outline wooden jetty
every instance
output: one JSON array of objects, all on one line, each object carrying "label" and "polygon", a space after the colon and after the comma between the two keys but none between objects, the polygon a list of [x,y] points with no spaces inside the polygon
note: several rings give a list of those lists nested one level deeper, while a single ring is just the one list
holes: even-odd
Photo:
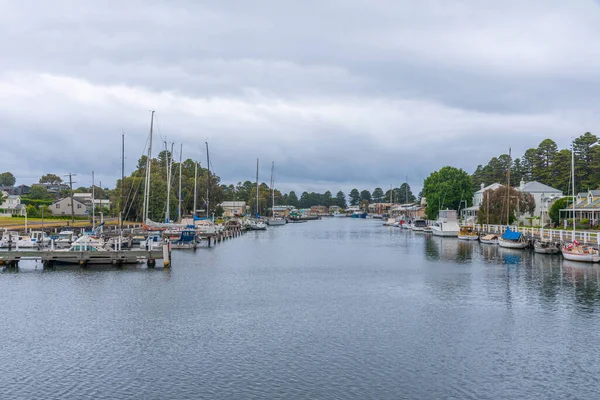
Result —
[{"label": "wooden jetty", "polygon": [[[556,229],[552,229],[536,227],[528,227],[510,226],[510,229],[515,232],[520,232],[532,245],[535,240],[541,240],[554,243],[559,245],[576,240],[583,244],[593,246],[600,246],[600,232],[596,231],[577,231]],[[473,229],[481,234],[494,234],[501,235],[506,231],[507,225],[496,225],[476,224]]]},{"label": "wooden jetty", "polygon": [[74,264],[84,267],[92,265],[108,265],[121,266],[127,264],[134,264],[145,263],[150,267],[156,266],[156,260],[162,259],[163,263],[166,268],[170,267],[170,248],[166,244],[162,249],[144,250],[88,251],[43,250],[38,251],[32,250],[13,250],[0,252],[0,265],[6,266],[10,268],[14,268],[18,267],[18,263],[23,260],[41,261],[44,267],[51,267],[57,264]]}]

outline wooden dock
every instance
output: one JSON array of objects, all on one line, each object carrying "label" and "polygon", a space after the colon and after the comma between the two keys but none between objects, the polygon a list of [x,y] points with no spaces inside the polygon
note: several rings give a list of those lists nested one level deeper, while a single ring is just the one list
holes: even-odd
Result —
[{"label": "wooden dock", "polygon": [[[600,246],[600,231],[587,231],[579,230],[575,232],[571,230],[553,229],[534,227],[526,227],[510,226],[510,230],[522,233],[525,238],[532,242],[536,240],[542,240],[551,242],[557,244],[562,244],[576,240],[581,243],[592,246]],[[496,234],[500,236],[505,232],[507,227],[504,225],[496,225],[476,224],[473,229],[481,234]]]},{"label": "wooden dock", "polygon": [[162,259],[165,267],[170,267],[170,255],[168,249],[157,249],[155,250],[128,250],[106,251],[75,251],[53,250],[42,250],[38,251],[32,250],[26,251],[20,250],[6,251],[0,252],[0,265],[14,268],[18,267],[18,263],[23,260],[29,260],[40,261],[46,267],[51,267],[57,264],[70,264],[79,265],[85,267],[92,265],[110,265],[119,266],[127,264],[134,264],[145,263],[150,267],[156,266],[156,260]]}]

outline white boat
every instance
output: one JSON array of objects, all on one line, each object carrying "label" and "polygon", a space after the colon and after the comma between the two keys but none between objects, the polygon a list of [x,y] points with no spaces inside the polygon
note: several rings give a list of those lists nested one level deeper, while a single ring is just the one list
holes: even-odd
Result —
[{"label": "white boat", "polygon": [[271,218],[267,219],[266,223],[270,226],[278,226],[285,225],[286,223],[285,219],[282,218],[278,216],[276,216],[274,208],[275,207],[274,184],[274,162],[272,162],[271,176],[271,180],[270,185],[271,183],[272,205],[271,209],[272,213]]},{"label": "white boat", "polygon": [[479,239],[480,243],[484,244],[488,244],[497,245],[499,242],[498,236],[494,234],[487,234],[489,235],[481,236]]},{"label": "white boat", "polygon": [[89,235],[82,235],[73,242],[72,245],[85,245],[83,244],[99,247],[104,247],[105,243],[103,238],[97,236]]},{"label": "white boat", "polygon": [[432,234],[435,236],[452,237],[457,237],[460,229],[457,218],[456,214],[456,210],[440,210],[438,219],[431,227]]},{"label": "white boat", "polygon": [[337,211],[333,212],[333,217],[344,217],[347,216],[343,213],[341,213]]},{"label": "white boat", "polygon": [[0,240],[0,248],[13,248],[17,247],[19,243],[23,241],[23,236],[18,233],[19,232],[5,230],[3,233],[2,237]]},{"label": "white boat", "polygon": [[534,244],[534,252],[540,254],[556,254],[560,253],[560,249],[556,244],[549,241],[543,241],[537,240]]},{"label": "white boat", "polygon": [[64,230],[60,232],[59,231],[58,237],[55,241],[55,246],[56,246],[60,248],[65,248],[69,247],[74,240],[76,240],[76,236],[73,230]]},{"label": "white boat", "polygon": [[475,241],[479,240],[479,236],[477,232],[475,232],[473,228],[466,226],[462,226],[458,234],[458,239],[463,240],[471,241]]},{"label": "white boat", "polygon": [[399,222],[394,218],[388,218],[383,224],[383,226],[398,226],[399,224]]},{"label": "white boat", "polygon": [[516,231],[512,231],[508,226],[507,229],[504,233],[498,240],[498,245],[503,248],[522,249],[526,248],[529,244],[525,239],[521,233]]},{"label": "white boat", "polygon": [[272,217],[274,218],[270,218],[267,220],[267,224],[270,226],[278,226],[285,225],[286,223],[285,219],[284,219],[280,217]]},{"label": "white boat", "polygon": [[589,246],[582,245],[575,241],[574,242],[563,246],[561,250],[563,256],[566,260],[582,262],[591,262],[595,263],[600,262],[600,255],[597,249],[593,248]]},{"label": "white boat", "polygon": [[250,228],[253,230],[266,230],[267,228],[266,224],[262,221],[260,220],[251,219],[249,222]]}]

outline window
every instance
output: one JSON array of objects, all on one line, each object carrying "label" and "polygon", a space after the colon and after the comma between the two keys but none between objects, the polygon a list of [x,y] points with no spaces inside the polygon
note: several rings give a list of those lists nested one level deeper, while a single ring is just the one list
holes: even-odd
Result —
[{"label": "window", "polygon": [[56,205],[56,209],[60,209],[60,205],[58,202]]},{"label": "window", "polygon": [[77,204],[77,208],[80,209],[81,208],[81,204]]}]

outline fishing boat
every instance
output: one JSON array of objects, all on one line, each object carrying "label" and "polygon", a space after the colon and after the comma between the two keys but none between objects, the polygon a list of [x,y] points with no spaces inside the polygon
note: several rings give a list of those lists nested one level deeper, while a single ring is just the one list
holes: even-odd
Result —
[{"label": "fishing boat", "polygon": [[513,231],[507,225],[507,228],[503,235],[498,239],[498,245],[503,248],[522,249],[526,248],[529,244],[525,239],[521,232]]},{"label": "fishing boat", "polygon": [[571,243],[567,243],[562,246],[561,251],[563,256],[566,260],[582,262],[592,262],[596,263],[600,261],[600,255],[598,250],[590,246],[580,244],[575,238],[576,227],[575,212],[575,189],[574,156],[574,151],[572,151],[572,161],[571,166],[572,180],[572,195],[573,223],[573,239]]},{"label": "fishing boat", "polygon": [[460,229],[457,218],[456,214],[456,210],[440,210],[438,220],[431,226],[432,234],[435,236],[453,237],[457,237]]},{"label": "fishing boat", "polygon": [[275,211],[274,209],[275,205],[274,186],[274,162],[272,162],[271,177],[271,185],[272,205],[271,209],[272,213],[272,216],[266,221],[269,226],[278,226],[285,225],[286,223],[285,219],[275,215]]},{"label": "fishing boat", "polygon": [[458,239],[462,240],[475,241],[479,240],[479,236],[477,232],[475,232],[473,228],[469,226],[461,226],[458,235]]},{"label": "fishing boat", "polygon": [[267,225],[262,220],[258,219],[250,219],[249,221],[249,225],[251,230],[265,230],[267,229]]},{"label": "fishing boat", "polygon": [[481,236],[479,239],[480,243],[485,244],[489,244],[496,245],[500,242],[499,241],[498,235],[494,234],[489,234],[487,235]]},{"label": "fishing boat", "polygon": [[548,241],[540,240],[536,240],[534,243],[534,252],[540,254],[556,254],[560,253],[560,247],[555,244],[555,243]]}]

